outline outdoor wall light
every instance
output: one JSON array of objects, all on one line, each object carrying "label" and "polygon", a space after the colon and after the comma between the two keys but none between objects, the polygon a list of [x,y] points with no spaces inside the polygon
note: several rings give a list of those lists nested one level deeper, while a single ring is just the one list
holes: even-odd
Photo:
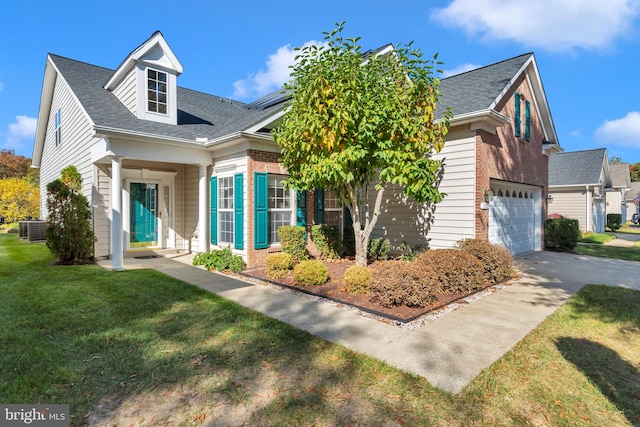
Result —
[{"label": "outdoor wall light", "polygon": [[548,194],[546,198],[547,203],[552,203],[553,201],[553,196],[550,194]]},{"label": "outdoor wall light", "polygon": [[484,197],[486,202],[490,202],[492,201],[494,197],[494,193],[493,191],[489,189],[490,190],[485,190],[485,192]]}]

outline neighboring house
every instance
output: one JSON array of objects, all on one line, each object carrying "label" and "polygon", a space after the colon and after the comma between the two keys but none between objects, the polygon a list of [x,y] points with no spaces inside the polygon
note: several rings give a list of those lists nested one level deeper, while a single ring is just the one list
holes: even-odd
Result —
[{"label": "neighboring house", "polygon": [[[115,71],[50,54],[47,58],[32,163],[41,170],[42,217],[46,217],[46,184],[59,177],[61,169],[73,163],[83,176],[83,191],[90,201],[96,237],[95,257],[112,259],[113,270],[123,269],[123,253],[146,249],[171,248],[183,251],[202,251],[229,246],[251,266],[263,263],[268,253],[280,250],[277,232],[278,225],[324,223],[348,227],[350,219],[332,191],[319,190],[306,194],[284,189],[282,182],[288,172],[278,163],[279,151],[270,133],[284,114],[284,96],[278,92],[248,104],[177,87],[177,78],[184,69],[159,31],[128,55]],[[453,108],[454,116],[444,150],[439,155],[446,163],[441,189],[448,195],[437,207],[417,206],[391,193],[388,209],[382,214],[374,236],[387,236],[396,249],[403,240],[413,244],[430,242],[431,247],[449,247],[461,238],[479,237],[504,244],[516,253],[542,249],[542,222],[546,215],[548,153],[561,151],[533,53],[441,80],[442,104]],[[393,50],[390,45],[372,52],[382,55]]]},{"label": "neighboring house", "polygon": [[580,228],[582,232],[604,232],[606,223],[606,205],[605,192],[612,187],[612,177],[606,149],[599,149],[570,152],[556,153],[550,156],[549,163],[549,192],[553,199],[549,206],[549,214],[560,214],[568,218],[579,220]]},{"label": "neighboring house", "polygon": [[627,193],[626,197],[627,205],[627,220],[631,220],[633,213],[640,213],[640,204],[634,204],[634,199],[640,195],[640,182],[630,182],[630,189]]},{"label": "neighboring house", "polygon": [[628,163],[611,163],[610,167],[612,183],[612,188],[606,192],[606,208],[607,214],[621,214],[623,224],[630,220],[632,216],[627,216],[627,194],[631,189],[631,183],[629,165]]}]

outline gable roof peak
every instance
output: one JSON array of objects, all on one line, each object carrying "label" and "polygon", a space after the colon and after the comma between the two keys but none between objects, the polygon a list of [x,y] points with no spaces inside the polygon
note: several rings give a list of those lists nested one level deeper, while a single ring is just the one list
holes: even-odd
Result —
[{"label": "gable roof peak", "polygon": [[159,65],[172,70],[178,75],[183,72],[183,66],[167,43],[162,33],[157,29],[151,36],[129,54],[116,70],[110,79],[103,87],[108,90],[113,90],[127,73],[140,61],[145,61],[155,65]]}]

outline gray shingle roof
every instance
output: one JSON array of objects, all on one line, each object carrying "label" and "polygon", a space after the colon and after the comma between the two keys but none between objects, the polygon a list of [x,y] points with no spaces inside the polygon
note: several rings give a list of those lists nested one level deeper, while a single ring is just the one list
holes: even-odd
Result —
[{"label": "gray shingle roof", "polygon": [[564,185],[568,186],[573,185],[597,185],[599,182],[604,162],[606,159],[606,148],[599,149],[570,152],[555,153],[549,156],[549,185]]},{"label": "gray shingle roof", "polygon": [[522,55],[463,73],[442,79],[440,84],[441,98],[440,106],[451,108],[454,116],[488,109],[527,61],[532,57],[534,53],[527,53]]},{"label": "gray shingle roof", "polygon": [[630,187],[630,178],[629,163],[611,163],[610,165],[612,180],[612,186],[617,188]]},{"label": "gray shingle roof", "polygon": [[[498,97],[521,68],[531,57],[534,53],[528,53],[493,64],[453,76],[441,79],[440,86],[441,95],[440,106],[436,114],[436,118],[440,118],[447,107],[451,108],[454,116],[488,109]],[[287,96],[278,90],[263,97],[249,104],[249,108],[258,108],[283,102]],[[367,51],[365,55],[388,48],[389,44],[372,51]]]},{"label": "gray shingle roof", "polygon": [[177,89],[178,126],[139,119],[126,108],[111,92],[104,89],[104,85],[115,71],[51,54],[51,59],[69,85],[96,126],[106,127],[172,138],[194,140],[198,138],[212,139],[242,131],[279,110],[280,106],[272,105],[260,108],[250,109],[243,103],[179,87]]}]

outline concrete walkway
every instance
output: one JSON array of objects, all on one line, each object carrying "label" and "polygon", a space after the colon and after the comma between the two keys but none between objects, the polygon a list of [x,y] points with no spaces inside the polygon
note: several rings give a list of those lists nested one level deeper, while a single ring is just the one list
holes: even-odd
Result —
[{"label": "concrete walkway", "polygon": [[615,233],[616,238],[604,244],[608,246],[627,247],[633,247],[640,239],[640,234],[620,233]]},{"label": "concrete walkway", "polygon": [[[304,330],[328,340],[384,361],[398,368],[424,377],[433,385],[451,393],[457,393],[485,368],[497,360],[549,315],[586,284],[604,284],[640,288],[640,262],[623,261],[552,252],[537,252],[515,259],[516,264],[521,266],[524,273],[520,281],[413,330],[387,324],[323,302],[268,286],[256,285],[227,276],[208,272],[190,266],[191,255],[179,255],[172,258],[140,259],[125,259],[126,268],[152,268]],[[99,263],[108,268],[109,261]]]}]

